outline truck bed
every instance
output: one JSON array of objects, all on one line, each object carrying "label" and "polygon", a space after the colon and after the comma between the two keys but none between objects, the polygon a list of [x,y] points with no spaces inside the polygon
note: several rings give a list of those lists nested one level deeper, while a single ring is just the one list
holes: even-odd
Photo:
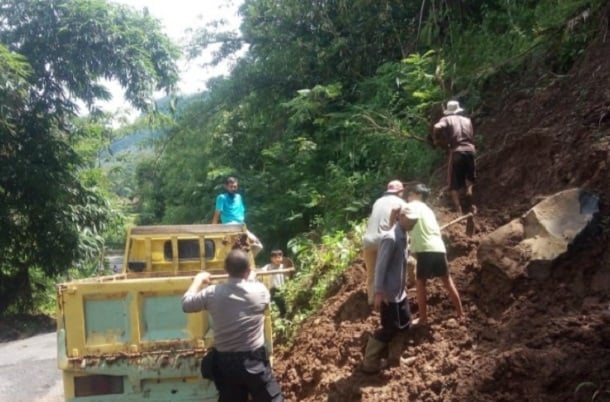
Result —
[{"label": "truck bed", "polygon": [[[58,367],[63,370],[66,400],[82,400],[78,397],[86,396],[86,401],[190,401],[215,400],[217,394],[214,386],[199,377],[199,363],[205,352],[214,342],[214,335],[210,325],[211,319],[206,312],[186,314],[182,312],[181,297],[190,284],[195,273],[180,272],[175,274],[147,272],[105,276],[58,284]],[[265,322],[266,345],[271,353],[272,347],[271,320],[268,310]],[[224,281],[225,275],[215,275],[213,282]],[[99,395],[99,383],[104,384],[102,392],[110,393]]]}]

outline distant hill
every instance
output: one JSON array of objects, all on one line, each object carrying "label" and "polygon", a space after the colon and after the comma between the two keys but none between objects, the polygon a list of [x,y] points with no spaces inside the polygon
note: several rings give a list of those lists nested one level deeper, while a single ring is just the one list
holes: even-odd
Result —
[{"label": "distant hill", "polygon": [[[140,152],[147,152],[152,150],[154,141],[165,136],[167,131],[160,129],[152,129],[147,127],[143,127],[141,123],[134,123],[132,132],[129,127],[123,129],[126,135],[113,141],[109,147],[100,151],[99,155],[100,159],[109,162],[122,154],[129,152],[139,153]],[[178,117],[187,105],[202,98],[206,94],[194,94],[179,99],[176,106],[175,113]],[[170,113],[170,104],[172,100],[171,96],[166,96],[156,101],[158,110],[163,113]],[[145,116],[141,115],[138,119],[139,120]]]},{"label": "distant hill", "polygon": [[166,132],[162,130],[140,129],[134,132],[114,141],[109,147],[100,152],[100,156],[102,159],[111,158],[130,151],[135,151],[137,152],[152,148],[153,141],[164,136]]}]

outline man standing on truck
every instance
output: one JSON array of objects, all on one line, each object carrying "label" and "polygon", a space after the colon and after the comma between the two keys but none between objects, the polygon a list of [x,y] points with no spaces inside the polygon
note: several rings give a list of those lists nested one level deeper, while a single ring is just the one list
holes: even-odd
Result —
[{"label": "man standing on truck", "polygon": [[459,192],[462,188],[466,188],[467,212],[476,212],[473,202],[473,185],[476,178],[475,155],[476,151],[473,139],[474,135],[473,127],[470,118],[460,115],[464,110],[460,106],[459,101],[453,100],[447,103],[447,107],[444,111],[444,116],[433,126],[432,140],[434,145],[448,150],[449,154],[448,163],[448,182],[452,200],[456,211],[461,215],[463,212],[459,196]]},{"label": "man standing on truck", "polygon": [[282,402],[283,398],[280,387],[272,372],[264,343],[264,329],[265,312],[270,302],[270,293],[261,282],[248,280],[251,269],[247,252],[234,248],[228,255],[225,261],[225,269],[229,276],[227,282],[203,287],[211,283],[209,272],[199,272],[182,298],[182,310],[187,313],[207,310],[212,318],[216,353],[214,363],[214,382],[219,393],[219,402],[246,402],[251,394],[253,402]]},{"label": "man standing on truck", "polygon": [[[220,223],[225,224],[245,224],[245,207],[241,195],[237,193],[238,187],[238,179],[232,176],[226,179],[225,184],[225,188],[226,192],[220,194],[216,197],[215,210],[211,223],[216,224]],[[247,234],[252,247],[254,257],[263,249],[263,245],[253,233],[248,230]]]}]

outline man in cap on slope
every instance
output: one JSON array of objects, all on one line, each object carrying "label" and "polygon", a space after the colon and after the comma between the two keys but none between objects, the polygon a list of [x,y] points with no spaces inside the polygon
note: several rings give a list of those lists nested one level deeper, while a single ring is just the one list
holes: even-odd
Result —
[{"label": "man in cap on slope", "polygon": [[363,237],[363,256],[367,273],[367,290],[368,304],[372,307],[374,299],[374,287],[375,268],[378,251],[378,246],[384,231],[390,230],[395,222],[395,215],[392,211],[397,210],[407,203],[402,197],[404,189],[402,182],[398,180],[392,180],[387,185],[386,190],[382,196],[376,200],[373,205],[371,214],[369,218],[366,231]]},{"label": "man in cap on slope", "polygon": [[467,212],[475,212],[473,201],[473,187],[476,176],[475,156],[476,150],[473,139],[474,133],[471,120],[467,117],[461,115],[464,111],[457,100],[452,100],[447,103],[447,107],[444,111],[444,116],[433,127],[432,139],[433,145],[449,150],[448,169],[448,179],[451,196],[456,211],[462,216],[463,212],[458,192],[465,187],[467,204],[466,208]]}]

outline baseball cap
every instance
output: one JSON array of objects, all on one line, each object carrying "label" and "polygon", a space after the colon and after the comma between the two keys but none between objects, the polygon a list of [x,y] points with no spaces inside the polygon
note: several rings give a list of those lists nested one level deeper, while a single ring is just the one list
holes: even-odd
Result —
[{"label": "baseball cap", "polygon": [[385,191],[392,193],[397,193],[404,190],[403,183],[399,180],[392,180],[394,181],[390,181],[387,185],[387,190]]}]

